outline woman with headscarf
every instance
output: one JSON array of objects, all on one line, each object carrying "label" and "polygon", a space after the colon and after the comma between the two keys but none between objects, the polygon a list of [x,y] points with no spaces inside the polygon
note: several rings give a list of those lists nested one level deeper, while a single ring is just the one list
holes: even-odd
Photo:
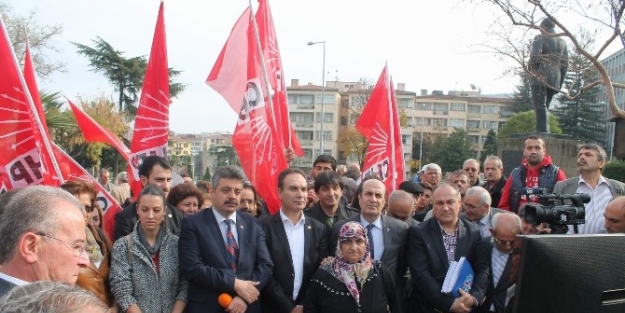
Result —
[{"label": "woman with headscarf", "polygon": [[182,313],[186,305],[188,282],[179,274],[178,253],[178,237],[170,232],[164,219],[166,212],[166,202],[164,193],[160,187],[147,185],[141,192],[137,200],[137,213],[139,218],[134,227],[133,232],[126,236],[118,239],[114,244],[110,277],[111,289],[117,303],[124,312],[131,313]]},{"label": "woman with headscarf", "polygon": [[370,252],[370,247],[364,227],[360,223],[354,222],[349,222],[340,227],[336,256],[326,258],[311,279],[304,303],[304,312],[309,313],[369,313],[402,312],[397,299],[398,295],[395,292],[395,284],[391,272],[381,263],[372,259]]}]

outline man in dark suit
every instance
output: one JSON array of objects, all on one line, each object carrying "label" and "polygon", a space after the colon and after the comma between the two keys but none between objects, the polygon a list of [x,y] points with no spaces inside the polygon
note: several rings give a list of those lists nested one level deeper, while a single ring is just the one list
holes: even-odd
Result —
[{"label": "man in dark suit", "polygon": [[86,224],[84,216],[85,212],[83,207],[76,198],[61,189],[47,186],[32,186],[19,190],[5,206],[0,221],[0,298],[15,287],[39,281],[49,281],[60,282],[75,285],[80,268],[89,266],[89,259],[85,249],[86,236],[85,231]]},{"label": "man in dark suit", "polygon": [[[459,217],[459,211],[461,203],[460,193],[456,187],[447,183],[440,183],[433,193],[433,217],[421,223],[419,227],[410,229],[408,252],[408,261],[413,282],[413,290],[409,307],[411,312],[429,313],[434,312],[469,312],[472,307],[480,305],[483,301],[488,285],[488,259],[477,225]],[[474,270],[474,279],[469,293],[460,291],[461,297],[455,298],[449,294],[442,293],[441,289],[451,261],[457,261],[464,255]]]},{"label": "man in dark suit", "polygon": [[490,230],[492,223],[493,216],[499,213],[505,212],[506,211],[491,207],[491,200],[490,193],[485,188],[478,186],[470,187],[465,193],[464,202],[465,211],[460,214],[460,217],[465,218],[470,221],[475,223],[478,227],[482,237],[491,237]]},{"label": "man in dark suit", "polygon": [[484,173],[485,180],[482,186],[489,191],[491,198],[491,207],[497,207],[501,199],[503,189],[506,184],[507,178],[503,174],[503,164],[501,159],[496,156],[493,155],[486,157],[483,163]]},{"label": "man in dark suit", "polygon": [[[172,167],[164,158],[157,156],[150,156],[145,158],[139,168],[140,181],[143,187],[150,185],[156,186],[162,189],[166,196],[170,190],[172,177]],[[115,215],[115,221],[113,239],[114,241],[131,233],[138,219],[136,203],[132,203],[121,211]],[[181,211],[168,204],[165,219],[169,230],[174,234],[179,235],[181,222],[184,216]]]},{"label": "man in dark suit", "polygon": [[515,243],[517,243],[517,235],[521,235],[521,220],[518,215],[507,212],[506,213],[496,214],[492,221],[492,226],[490,230],[492,237],[487,237],[482,239],[487,248],[488,261],[490,268],[490,283],[486,293],[486,297],[482,305],[472,311],[476,313],[504,313],[508,302],[514,292],[514,288],[510,288],[516,283],[516,272],[517,266],[513,266],[513,262],[518,262],[518,255],[513,254]]},{"label": "man in dark suit", "polygon": [[261,294],[262,309],[264,313],[280,313],[303,312],[302,304],[305,296],[309,280],[316,271],[327,252],[327,241],[325,235],[325,226],[320,222],[312,218],[306,218],[302,212],[306,205],[307,199],[307,184],[305,174],[297,168],[285,169],[279,176],[278,181],[279,193],[282,205],[278,213],[260,220],[265,233],[269,252],[274,265],[272,278]]},{"label": "man in dark suit", "polygon": [[349,218],[334,225],[333,230],[332,238],[329,251],[331,255],[334,255],[337,245],[339,231],[342,225],[350,221],[359,222],[365,227],[370,243],[372,258],[380,261],[388,268],[391,273],[395,274],[394,279],[398,282],[404,276],[407,267],[405,257],[408,228],[407,224],[394,218],[388,216],[382,215],[382,210],[384,206],[386,193],[385,186],[380,180],[374,179],[367,179],[361,183],[357,196],[361,210],[361,214]]},{"label": "man in dark suit", "polygon": [[[213,177],[213,207],[183,219],[179,242],[179,260],[180,272],[189,282],[188,296],[186,309],[187,313],[214,312],[249,313],[261,313],[261,307],[258,301],[259,291],[265,287],[271,276],[272,264],[261,225],[250,214],[237,212],[244,179],[240,170],[232,166],[225,166],[217,169]],[[234,298],[225,311],[218,303],[218,297],[223,293],[229,294]]]}]

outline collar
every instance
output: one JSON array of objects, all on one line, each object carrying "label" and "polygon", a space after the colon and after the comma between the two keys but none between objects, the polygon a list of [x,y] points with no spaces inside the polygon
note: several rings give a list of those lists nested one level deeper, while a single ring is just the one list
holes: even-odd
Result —
[{"label": "collar", "polygon": [[29,284],[29,282],[24,281],[15,277],[9,275],[2,272],[0,272],[0,278],[17,286],[21,286]]},{"label": "collar", "polygon": [[490,226],[487,222],[491,221],[490,220],[491,209],[489,206],[488,212],[479,220],[483,225]]},{"label": "collar", "polygon": [[366,228],[369,224],[373,224],[376,227],[380,229],[384,229],[382,227],[381,216],[380,216],[375,220],[371,223],[367,222],[360,214],[360,221],[361,225]]},{"label": "collar", "polygon": [[[213,207],[212,210],[213,213],[218,224],[218,225],[222,223],[222,222],[227,219],[222,215]],[[236,226],[237,220],[237,216],[236,211],[228,218],[232,220]]]},{"label": "collar", "polygon": [[445,235],[457,235],[459,231],[459,229],[460,219],[457,220],[457,225],[453,233],[454,234],[446,232],[444,227],[442,226],[438,220],[436,221],[438,225],[440,228],[442,234]]},{"label": "collar", "polygon": [[296,225],[302,224],[302,226],[305,222],[305,216],[302,211],[301,215],[300,213],[300,218],[294,225],[291,221],[284,213],[281,207],[279,211],[279,212],[281,220],[282,220],[283,224],[288,222],[290,224],[293,226],[298,226]]},{"label": "collar", "polygon": [[[609,186],[609,184],[603,175],[600,175],[599,180],[597,186],[604,184]],[[587,185],[589,185],[580,174],[579,176],[578,185],[579,187],[579,184],[583,183]]]}]

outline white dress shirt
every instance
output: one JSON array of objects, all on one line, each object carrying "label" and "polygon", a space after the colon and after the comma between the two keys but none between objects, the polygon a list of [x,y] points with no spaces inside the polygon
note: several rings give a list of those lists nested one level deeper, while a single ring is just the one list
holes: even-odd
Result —
[{"label": "white dress shirt", "polygon": [[[595,188],[591,188],[585,180],[580,175],[577,188],[576,193],[585,193],[590,195],[590,202],[585,204],[585,224],[578,225],[579,234],[594,234],[606,232],[604,227],[605,219],[603,214],[607,205],[613,198],[610,190],[610,186],[606,179],[602,176],[599,177],[599,182]],[[574,233],[573,226],[569,226],[569,233]]]},{"label": "white dress shirt", "polygon": [[[384,250],[384,241],[383,236],[384,236],[382,223],[381,221],[381,217],[379,217],[372,223],[374,226],[372,230],[374,253],[376,255],[370,256],[375,260],[381,260]],[[361,226],[362,224],[365,230],[370,223],[365,220],[361,214],[360,219]]]},{"label": "white dress shirt", "polygon": [[281,208],[280,214],[288,241],[293,263],[294,273],[293,300],[297,299],[303,280],[304,255],[305,245],[305,217],[302,212],[300,218],[294,225],[291,221],[283,212]]},{"label": "white dress shirt", "polygon": [[482,237],[487,237],[491,236],[490,230],[491,224],[491,218],[492,210],[490,207],[489,210],[478,222],[478,226]]},{"label": "white dress shirt", "polygon": [[[219,227],[223,237],[224,242],[227,246],[227,234],[226,236],[228,224],[224,221],[227,219],[218,212],[218,211],[213,208],[212,211],[214,215]],[[231,227],[231,231],[233,234],[234,238],[238,245],[238,233],[236,224],[237,220],[237,214],[235,211],[228,219],[232,219],[234,223]]]},{"label": "white dress shirt", "polygon": [[17,286],[21,286],[29,284],[29,282],[24,281],[9,275],[4,273],[0,272],[0,278]]}]

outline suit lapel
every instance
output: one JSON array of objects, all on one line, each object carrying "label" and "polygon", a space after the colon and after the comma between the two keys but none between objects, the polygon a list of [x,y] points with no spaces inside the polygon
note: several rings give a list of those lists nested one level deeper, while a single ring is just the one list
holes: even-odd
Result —
[{"label": "suit lapel", "polygon": [[381,215],[381,221],[383,238],[384,246],[383,254],[381,255],[381,259],[382,261],[385,257],[385,256],[389,250],[390,245],[391,247],[392,240],[390,230],[390,224],[387,217],[383,215]]},{"label": "suit lapel", "polygon": [[441,229],[437,222],[435,218],[428,219],[431,232],[429,232],[429,235],[432,236],[431,241],[435,244],[435,249],[439,255],[439,257],[444,263],[447,268],[448,260],[446,250],[443,241],[441,233]]},{"label": "suit lapel", "polygon": [[226,244],[222,235],[220,226],[217,221],[215,217],[213,212],[213,208],[207,209],[204,213],[208,223],[208,230],[212,233],[213,237],[217,243],[217,245],[222,253],[225,261],[229,259],[228,253],[226,249]]},{"label": "suit lapel", "polygon": [[290,264],[294,264],[293,263],[290,246],[285,232],[283,223],[281,219],[280,213],[272,215],[273,223],[273,230],[281,245],[282,249],[287,256]]},{"label": "suit lapel", "polygon": [[460,260],[458,259],[462,256],[466,256],[466,249],[468,245],[467,229],[466,228],[463,221],[460,218],[458,221],[458,234],[456,246],[456,252],[455,250],[454,256],[455,260]]},{"label": "suit lapel", "polygon": [[503,288],[501,287],[507,288],[509,283],[509,279],[508,278],[510,274],[512,261],[513,258],[512,255],[509,255],[503,271],[496,287],[494,288],[496,289]]},{"label": "suit lapel", "polygon": [[[305,219],[305,228],[304,232],[305,236],[305,249],[304,253],[305,259],[305,263],[308,258],[308,257],[311,246],[313,242],[313,233],[314,229],[313,228],[312,223],[309,219]],[[289,255],[290,257],[290,252]],[[291,262],[292,264],[292,259]]]},{"label": "suit lapel", "polygon": [[238,268],[241,260],[244,259],[243,254],[249,250],[247,248],[249,244],[251,232],[248,226],[249,226],[241,217],[236,211],[234,214],[237,214],[236,230],[238,235],[238,242],[237,242],[239,250],[237,261],[237,268]]}]

